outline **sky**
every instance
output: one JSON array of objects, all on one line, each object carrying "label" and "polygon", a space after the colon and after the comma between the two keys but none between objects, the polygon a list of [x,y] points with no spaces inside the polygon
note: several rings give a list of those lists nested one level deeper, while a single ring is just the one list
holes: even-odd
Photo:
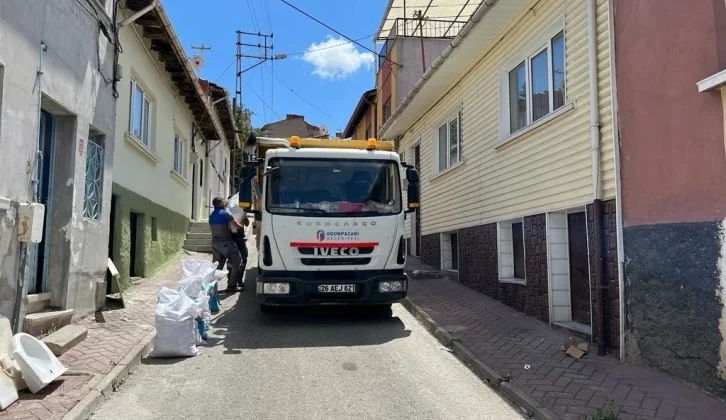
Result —
[{"label": "sky", "polygon": [[[344,129],[362,93],[374,87],[377,60],[374,54],[348,41],[325,27],[278,0],[213,0],[214,7],[202,7],[200,0],[166,0],[162,3],[189,57],[201,53],[191,47],[203,45],[213,49],[201,52],[204,62],[199,76],[223,86],[234,96],[235,76],[236,31],[273,33],[274,54],[288,54],[287,58],[263,63],[243,74],[243,104],[253,111],[252,126],[258,128],[266,123],[285,118],[285,114],[301,114],[312,125],[326,125],[331,136]],[[388,0],[287,0],[292,4],[349,37],[375,51],[372,42]],[[263,52],[260,48],[243,46],[243,54],[258,55]],[[244,34],[241,42],[255,45],[263,40]],[[244,58],[242,69],[255,65],[259,60]]]}]

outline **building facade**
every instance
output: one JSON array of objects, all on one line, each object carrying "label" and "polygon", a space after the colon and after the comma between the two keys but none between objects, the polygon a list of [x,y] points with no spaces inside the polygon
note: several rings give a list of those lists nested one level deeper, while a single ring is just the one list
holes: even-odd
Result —
[{"label": "building facade", "polygon": [[376,89],[372,89],[365,92],[361,97],[353,112],[351,117],[344,130],[338,138],[364,139],[373,138],[377,138],[377,134],[378,125],[377,116]]},{"label": "building facade", "polygon": [[[407,221],[411,251],[429,265],[458,273],[459,282],[538,319],[593,338],[601,351],[619,352],[622,326],[617,248],[618,243],[610,46],[612,22],[608,0],[573,1],[557,0],[512,0],[479,3],[445,48],[404,96],[393,100],[398,105],[383,114],[380,137],[397,141],[404,160],[417,165],[421,174],[421,209]],[[379,102],[386,102],[385,93],[379,96]]]},{"label": "building facade", "polygon": [[726,284],[726,151],[725,147],[726,79],[726,1],[696,0],[687,2],[644,0],[636,2],[615,0],[615,52],[623,218],[626,291],[626,357],[652,366],[697,385],[721,397],[726,397],[726,317],[724,291]]},{"label": "building facade", "polygon": [[[16,330],[21,330],[26,313],[41,312],[49,307],[74,311],[75,316],[83,316],[97,308],[96,289],[103,286],[107,263],[105,244],[107,240],[115,137],[115,95],[121,87],[115,81],[115,58],[118,45],[114,38],[114,15],[111,1],[92,0],[85,8],[72,0],[37,3],[13,0],[0,2],[0,168],[0,309],[0,314],[11,319]],[[20,223],[18,216],[19,203],[38,202],[45,205],[43,241],[38,244],[20,244],[17,236]]]},{"label": "building facade", "polygon": [[[108,254],[118,269],[123,289],[131,277],[145,277],[151,275],[170,258],[182,250],[190,220],[202,220],[208,213],[210,181],[214,166],[208,152],[213,143],[226,143],[225,131],[214,107],[208,85],[200,83],[161,5],[157,3],[155,7],[132,21],[123,20],[120,35],[123,51],[118,62],[122,73],[116,118],[116,139],[115,160],[118,164],[113,179],[112,216],[110,222],[111,235],[108,244]],[[144,0],[126,0],[126,9],[120,11],[125,19],[144,9],[150,3]],[[229,162],[229,149],[224,145],[220,151]]]},{"label": "building facade", "polygon": [[288,138],[294,135],[305,138],[317,138],[326,139],[330,137],[326,126],[316,126],[308,123],[303,115],[291,114],[287,114],[285,119],[266,124],[260,129],[260,135],[267,137],[271,137]]}]

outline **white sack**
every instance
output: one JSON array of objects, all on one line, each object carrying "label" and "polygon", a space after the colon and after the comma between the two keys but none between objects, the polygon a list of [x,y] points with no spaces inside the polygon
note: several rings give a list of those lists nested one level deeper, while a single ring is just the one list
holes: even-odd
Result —
[{"label": "white sack", "polygon": [[195,319],[190,319],[182,321],[175,321],[156,316],[155,323],[157,334],[154,341],[153,349],[150,356],[155,358],[178,357],[188,357],[195,356],[199,353],[196,344],[196,339],[198,332]]}]

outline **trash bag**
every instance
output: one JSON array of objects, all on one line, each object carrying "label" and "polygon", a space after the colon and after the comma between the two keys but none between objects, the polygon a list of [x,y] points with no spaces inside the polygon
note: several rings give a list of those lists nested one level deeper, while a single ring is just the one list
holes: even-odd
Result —
[{"label": "trash bag", "polygon": [[[239,199],[238,200],[238,194],[228,199],[229,203],[226,209],[229,213],[230,212],[236,221],[241,224],[242,220],[245,216],[244,210],[238,205]],[[229,226],[233,233],[237,233],[237,229],[233,226]]]},{"label": "trash bag", "polygon": [[204,291],[201,291],[195,301],[195,305],[199,311],[200,319],[207,320],[211,319],[210,295]]},{"label": "trash bag", "polygon": [[195,356],[199,353],[196,347],[198,329],[195,321],[200,315],[200,310],[198,304],[181,290],[176,290],[163,287],[158,295],[155,319],[156,335],[151,356],[156,358],[169,357],[186,357]]},{"label": "trash bag", "polygon": [[178,284],[178,288],[191,298],[195,299],[198,295],[200,291],[205,290],[206,286],[214,282],[216,273],[217,263],[198,259],[183,259],[181,263],[182,276]]},{"label": "trash bag", "polygon": [[149,357],[158,358],[183,357],[191,357],[196,356],[199,352],[196,345],[198,332],[196,320],[192,318],[182,321],[176,321],[170,320],[157,316],[155,322],[157,333],[152,351]]}]

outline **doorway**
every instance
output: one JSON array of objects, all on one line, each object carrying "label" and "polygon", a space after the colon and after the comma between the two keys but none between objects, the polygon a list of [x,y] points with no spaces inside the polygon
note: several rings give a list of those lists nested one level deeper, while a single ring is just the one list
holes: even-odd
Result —
[{"label": "doorway", "polygon": [[43,225],[44,232],[40,243],[31,245],[31,266],[29,272],[27,293],[32,295],[48,291],[47,280],[48,269],[47,260],[49,253],[51,212],[51,205],[53,162],[55,139],[55,116],[46,110],[41,110],[39,125],[39,154],[36,169],[36,177],[38,181],[37,194],[37,201],[45,206],[45,211]]},{"label": "doorway", "polygon": [[[114,235],[116,223],[116,207],[118,196],[112,194],[111,200],[110,215],[109,233],[108,250],[108,258],[113,261],[114,255]],[[113,277],[108,269],[107,271],[106,278],[106,293],[109,294],[113,293]]]},{"label": "doorway", "polygon": [[140,216],[138,213],[130,212],[130,248],[129,253],[130,257],[129,264],[129,277],[139,277],[138,262],[137,260],[138,254],[137,250],[138,246],[138,232],[139,228]]},{"label": "doorway", "polygon": [[569,263],[570,279],[570,294],[572,314],[572,320],[579,323],[587,325],[591,325],[591,304],[590,293],[588,249],[587,228],[587,220],[585,211],[567,214]]},{"label": "doorway", "polygon": [[191,176],[192,182],[191,188],[192,192],[191,217],[192,220],[196,220],[196,184],[195,179],[196,181],[196,170],[197,166],[196,163],[192,165],[192,178]]}]

